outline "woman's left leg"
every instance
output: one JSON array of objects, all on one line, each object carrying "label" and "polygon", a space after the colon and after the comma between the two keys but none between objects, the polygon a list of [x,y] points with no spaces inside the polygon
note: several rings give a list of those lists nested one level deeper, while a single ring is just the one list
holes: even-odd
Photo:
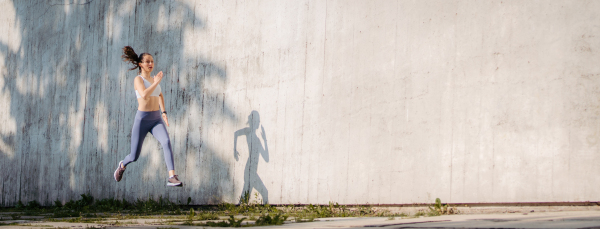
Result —
[{"label": "woman's left leg", "polygon": [[164,152],[164,156],[167,168],[169,171],[174,170],[174,166],[172,150],[170,139],[168,133],[164,124],[161,119],[161,121],[157,122],[157,123],[150,131],[155,138],[161,143]]},{"label": "woman's left leg", "polygon": [[151,130],[152,135],[161,143],[163,149],[165,161],[167,168],[169,172],[169,178],[167,184],[169,186],[179,186],[182,184],[178,179],[177,175],[175,175],[174,168],[174,164],[171,144],[169,136],[164,123],[161,119]]}]

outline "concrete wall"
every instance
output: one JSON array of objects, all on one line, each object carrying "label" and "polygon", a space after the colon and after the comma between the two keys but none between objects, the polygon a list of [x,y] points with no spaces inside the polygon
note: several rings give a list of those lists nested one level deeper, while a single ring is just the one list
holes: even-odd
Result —
[{"label": "concrete wall", "polygon": [[[0,206],[35,200],[45,204],[79,198],[79,194],[90,193],[97,198],[144,198],[161,196],[184,202],[191,196],[193,205],[237,201],[245,188],[274,204],[302,203],[391,204],[433,202],[436,197],[452,203],[598,201],[600,177],[600,1],[294,1],[89,1],[81,0],[25,1],[0,0]],[[122,182],[114,182],[112,175],[117,163],[129,153],[131,129],[137,104],[132,83],[137,71],[125,71],[129,66],[121,61],[121,48],[126,45],[154,55],[157,68],[167,75],[161,84],[166,100],[176,168],[186,187],[165,188],[166,170],[160,145],[150,134],[146,139],[140,160],[128,167]],[[234,135],[237,139],[238,159],[234,155]]]}]

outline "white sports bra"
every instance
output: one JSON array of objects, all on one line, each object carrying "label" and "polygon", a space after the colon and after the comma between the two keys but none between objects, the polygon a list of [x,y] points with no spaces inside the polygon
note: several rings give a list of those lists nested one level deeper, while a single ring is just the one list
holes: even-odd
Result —
[{"label": "white sports bra", "polygon": [[[161,92],[161,88],[160,85],[157,85],[157,86],[154,90],[150,96],[159,96]],[[143,81],[146,88],[150,87],[151,85],[151,83],[149,82],[141,76],[138,77],[141,77]],[[136,89],[135,92],[137,98],[141,98],[141,96]]]}]

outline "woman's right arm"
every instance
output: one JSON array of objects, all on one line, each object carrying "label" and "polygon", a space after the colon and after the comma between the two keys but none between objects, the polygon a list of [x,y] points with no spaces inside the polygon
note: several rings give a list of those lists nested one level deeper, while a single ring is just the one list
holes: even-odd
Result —
[{"label": "woman's right arm", "polygon": [[135,89],[140,95],[144,100],[148,98],[159,84],[162,79],[163,75],[162,71],[161,70],[154,78],[154,82],[150,87],[146,88],[143,81],[140,77],[135,77],[134,84]]},{"label": "woman's right arm", "polygon": [[237,140],[239,136],[243,135],[247,135],[248,128],[244,128],[239,130],[238,129],[235,133],[234,131],[234,158],[238,161],[239,152],[237,150]]}]

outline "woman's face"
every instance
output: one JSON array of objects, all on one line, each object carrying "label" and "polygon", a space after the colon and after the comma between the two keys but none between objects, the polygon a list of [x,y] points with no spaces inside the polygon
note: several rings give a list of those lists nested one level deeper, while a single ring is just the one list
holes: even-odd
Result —
[{"label": "woman's face", "polygon": [[147,72],[151,72],[153,69],[154,65],[154,61],[152,56],[148,55],[144,55],[143,58],[143,59],[139,64],[142,70],[142,71]]}]

